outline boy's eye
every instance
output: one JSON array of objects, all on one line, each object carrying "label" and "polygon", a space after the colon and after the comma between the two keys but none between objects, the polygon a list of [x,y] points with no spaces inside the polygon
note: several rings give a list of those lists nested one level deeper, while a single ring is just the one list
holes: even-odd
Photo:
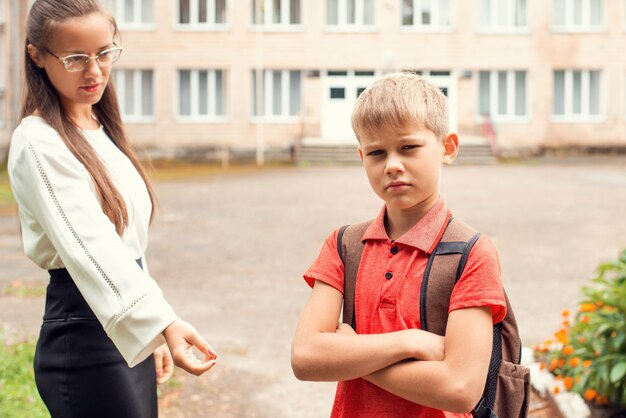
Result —
[{"label": "boy's eye", "polygon": [[378,156],[383,154],[385,152],[382,150],[375,150],[370,152],[366,155],[371,156]]},{"label": "boy's eye", "polygon": [[418,145],[406,145],[401,147],[402,150],[412,150],[418,148]]}]

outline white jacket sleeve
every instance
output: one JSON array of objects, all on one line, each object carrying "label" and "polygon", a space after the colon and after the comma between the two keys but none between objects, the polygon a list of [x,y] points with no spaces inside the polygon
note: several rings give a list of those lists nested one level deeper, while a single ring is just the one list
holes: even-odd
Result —
[{"label": "white jacket sleeve", "polygon": [[28,211],[55,248],[81,293],[111,339],[131,367],[141,362],[165,341],[160,333],[177,318],[155,281],[139,267],[135,260],[142,255],[133,254],[117,233],[113,224],[103,212],[98,200],[91,187],[91,180],[85,168],[56,137],[25,142],[14,159],[10,172],[13,191],[21,211]]}]

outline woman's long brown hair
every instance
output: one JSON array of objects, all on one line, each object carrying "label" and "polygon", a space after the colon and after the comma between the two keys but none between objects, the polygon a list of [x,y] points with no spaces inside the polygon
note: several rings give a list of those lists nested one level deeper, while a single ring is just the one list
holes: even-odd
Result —
[{"label": "woman's long brown hair", "polygon": [[[100,14],[108,18],[112,24],[113,40],[120,36],[113,16],[106,14],[97,0],[36,0],[32,6],[27,21],[24,62],[25,66],[25,85],[21,110],[21,119],[37,111],[44,120],[55,129],[71,152],[85,167],[93,180],[103,211],[115,226],[117,233],[121,236],[128,224],[128,214],[126,205],[120,193],[115,186],[104,164],[76,125],[66,113],[62,106],[58,93],[51,83],[44,69],[38,68],[28,54],[28,45],[32,44],[40,53],[45,53],[48,40],[56,27],[68,19],[96,14]],[[145,182],[152,204],[151,220],[154,214],[156,198],[148,178],[129,142],[122,123],[116,94],[110,79],[100,100],[91,110],[113,143],[128,157]]]}]

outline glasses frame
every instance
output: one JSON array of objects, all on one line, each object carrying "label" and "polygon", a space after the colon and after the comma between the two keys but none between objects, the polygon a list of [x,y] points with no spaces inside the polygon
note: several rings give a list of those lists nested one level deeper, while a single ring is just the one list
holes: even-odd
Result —
[{"label": "glasses frame", "polygon": [[[63,65],[66,71],[71,72],[80,72],[85,70],[91,61],[96,61],[100,67],[102,65],[99,59],[103,54],[108,53],[112,51],[120,51],[120,54],[111,64],[115,63],[119,58],[123,49],[123,47],[116,45],[118,44],[113,43],[114,47],[108,48],[104,50],[93,56],[90,56],[86,54],[71,54],[64,57],[60,57],[55,54],[47,48],[45,48],[47,52],[53,56],[60,61]],[[84,68],[77,70],[69,70],[67,60],[76,57],[84,57]]]}]

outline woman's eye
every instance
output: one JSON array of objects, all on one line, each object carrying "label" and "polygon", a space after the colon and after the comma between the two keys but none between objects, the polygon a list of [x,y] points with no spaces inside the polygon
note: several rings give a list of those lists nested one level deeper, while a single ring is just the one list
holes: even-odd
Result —
[{"label": "woman's eye", "polygon": [[83,62],[86,60],[86,56],[69,56],[71,57],[67,57],[65,60],[68,65],[72,65]]}]

